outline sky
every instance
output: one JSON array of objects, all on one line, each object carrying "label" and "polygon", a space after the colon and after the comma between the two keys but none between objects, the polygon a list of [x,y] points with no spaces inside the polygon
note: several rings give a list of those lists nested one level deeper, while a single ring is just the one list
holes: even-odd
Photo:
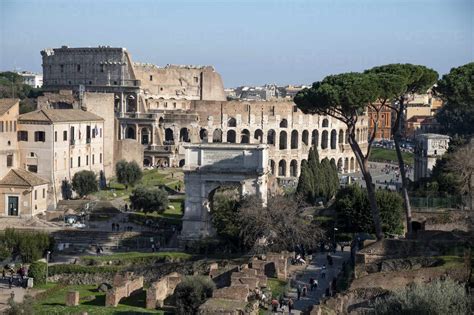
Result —
[{"label": "sky", "polygon": [[75,47],[91,47],[102,45],[127,48],[134,61],[161,65],[176,64],[213,65],[221,75],[226,87],[245,85],[261,85],[266,83],[287,84],[308,84],[322,79],[327,75],[351,71],[362,71],[373,66],[391,63],[410,63],[426,65],[444,74],[454,67],[474,61],[474,0],[282,0],[221,0],[193,1],[175,0],[171,1],[121,0],[0,0],[0,71],[11,70],[41,72],[41,49],[65,46]]}]

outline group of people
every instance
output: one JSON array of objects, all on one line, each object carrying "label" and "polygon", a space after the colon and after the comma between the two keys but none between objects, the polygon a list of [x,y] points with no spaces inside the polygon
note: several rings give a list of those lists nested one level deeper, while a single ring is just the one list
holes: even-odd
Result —
[{"label": "group of people", "polygon": [[[14,284],[14,281],[15,271],[11,266],[7,265],[3,267],[2,274],[2,279],[6,279],[8,280],[9,288],[11,289]],[[28,275],[28,271],[26,267],[22,265],[21,265],[19,269],[16,271],[17,277],[18,280],[20,285],[22,285],[24,280]]]},{"label": "group of people", "polygon": [[290,297],[286,302],[282,295],[278,299],[274,298],[271,302],[272,312],[276,312],[280,311],[284,313],[287,311],[291,314],[292,311],[294,307],[294,302]]}]

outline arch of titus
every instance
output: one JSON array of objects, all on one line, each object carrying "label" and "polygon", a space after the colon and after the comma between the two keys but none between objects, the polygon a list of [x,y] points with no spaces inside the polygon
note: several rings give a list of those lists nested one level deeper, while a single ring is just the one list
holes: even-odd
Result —
[{"label": "arch of titus", "polygon": [[222,186],[239,185],[241,195],[257,195],[264,205],[267,201],[268,150],[267,145],[259,144],[214,144],[191,144],[185,146],[185,157],[186,163],[184,167],[186,192],[185,208],[183,220],[182,239],[187,240],[210,236],[214,234],[211,222],[210,210],[213,196],[216,189]]}]

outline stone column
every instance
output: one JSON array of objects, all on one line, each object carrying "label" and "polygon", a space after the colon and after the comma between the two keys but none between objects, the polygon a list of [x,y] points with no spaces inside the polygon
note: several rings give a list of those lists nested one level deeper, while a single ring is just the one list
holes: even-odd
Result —
[{"label": "stone column", "polygon": [[151,143],[154,147],[156,144],[156,131],[157,127],[156,124],[153,124],[152,127],[151,136],[152,140],[151,138]]}]

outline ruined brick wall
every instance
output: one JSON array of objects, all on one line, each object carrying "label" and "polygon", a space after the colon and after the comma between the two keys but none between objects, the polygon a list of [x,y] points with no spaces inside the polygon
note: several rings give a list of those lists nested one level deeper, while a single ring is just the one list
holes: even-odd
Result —
[{"label": "ruined brick wall", "polygon": [[215,298],[229,299],[232,300],[243,301],[247,302],[250,291],[249,290],[249,286],[245,284],[241,285],[236,285],[219,289],[214,290],[213,293],[212,297]]},{"label": "ruined brick wall", "polygon": [[165,299],[173,294],[176,287],[182,281],[183,277],[177,273],[172,273],[162,278],[158,281],[151,284],[150,288],[146,292],[146,309],[154,309],[158,306],[159,307],[163,307]]},{"label": "ruined brick wall", "polygon": [[113,285],[114,287],[106,292],[106,297],[105,306],[111,306],[115,307],[119,304],[120,300],[131,295],[135,293],[143,288],[144,278],[143,276],[135,277],[134,278],[133,273],[127,273],[123,275],[117,273],[113,279]]}]

